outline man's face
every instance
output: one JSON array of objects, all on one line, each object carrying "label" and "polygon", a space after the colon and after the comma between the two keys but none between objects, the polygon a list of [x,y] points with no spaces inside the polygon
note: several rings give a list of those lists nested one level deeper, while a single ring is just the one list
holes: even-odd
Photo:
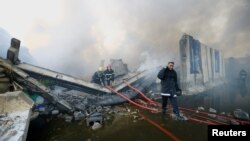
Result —
[{"label": "man's face", "polygon": [[173,70],[174,64],[173,63],[169,63],[168,66],[169,69],[172,70]]}]

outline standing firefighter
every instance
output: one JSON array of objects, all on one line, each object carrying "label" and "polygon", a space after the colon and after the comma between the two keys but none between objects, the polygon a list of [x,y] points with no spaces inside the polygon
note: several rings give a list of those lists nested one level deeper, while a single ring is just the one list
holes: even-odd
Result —
[{"label": "standing firefighter", "polygon": [[174,62],[169,62],[166,68],[161,69],[159,73],[158,72],[158,77],[161,81],[161,86],[162,104],[162,113],[164,117],[166,115],[167,107],[167,103],[169,98],[172,105],[174,114],[178,117],[176,118],[181,120],[184,118],[180,116],[177,101],[177,91],[181,91],[182,90],[178,87],[177,80],[177,74],[175,70],[173,69],[174,65]]},{"label": "standing firefighter", "polygon": [[100,67],[99,66],[98,71],[96,71],[92,77],[92,78],[91,82],[94,83],[104,86],[104,75],[102,67]]},{"label": "standing firefighter", "polygon": [[104,72],[106,85],[109,86],[111,86],[114,81],[114,73],[113,68],[112,70],[110,63],[107,67],[107,68]]}]

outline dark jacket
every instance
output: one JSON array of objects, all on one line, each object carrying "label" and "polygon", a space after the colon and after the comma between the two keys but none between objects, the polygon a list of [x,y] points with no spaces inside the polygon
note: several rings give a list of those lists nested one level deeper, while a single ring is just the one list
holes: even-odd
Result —
[{"label": "dark jacket", "polygon": [[92,75],[92,79],[91,82],[94,83],[101,85],[105,86],[104,85],[104,76],[103,72],[96,71],[98,72],[95,72],[93,76]]},{"label": "dark jacket", "polygon": [[114,81],[114,73],[113,69],[107,69],[104,71],[105,79],[108,80]]},{"label": "dark jacket", "polygon": [[180,90],[177,83],[177,74],[175,70],[171,70],[167,68],[164,68],[159,71],[161,72],[159,72],[157,77],[161,80],[161,92],[164,93],[168,93],[172,95],[172,96],[176,94],[177,93],[175,92]]}]

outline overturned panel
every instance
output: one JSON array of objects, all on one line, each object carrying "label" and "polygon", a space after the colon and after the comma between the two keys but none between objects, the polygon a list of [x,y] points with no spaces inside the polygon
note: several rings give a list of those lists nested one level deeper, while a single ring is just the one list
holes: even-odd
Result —
[{"label": "overturned panel", "polygon": [[200,41],[195,39],[191,36],[186,34],[184,34],[181,39],[179,44],[180,46],[180,53],[181,67],[180,76],[181,88],[188,94],[193,94],[201,92],[214,86],[223,81],[224,81],[224,60],[222,56],[222,52],[220,50],[209,47],[201,43],[200,42]]}]

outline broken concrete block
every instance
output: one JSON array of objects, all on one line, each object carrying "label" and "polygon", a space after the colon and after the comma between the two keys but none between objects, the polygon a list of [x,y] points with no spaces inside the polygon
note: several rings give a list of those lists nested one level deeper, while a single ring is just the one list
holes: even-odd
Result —
[{"label": "broken concrete block", "polygon": [[205,108],[201,106],[197,108],[199,109],[197,110],[199,110],[202,111],[200,110],[204,111],[205,109]]},{"label": "broken concrete block", "polygon": [[101,116],[93,116],[95,117],[90,117],[86,118],[86,123],[88,127],[89,125],[90,127],[91,123],[98,122],[101,124],[103,123],[103,117]]},{"label": "broken concrete block", "polygon": [[74,118],[76,121],[81,120],[85,118],[85,113],[84,115],[81,111],[77,112],[78,111],[74,112]]},{"label": "broken concrete block", "polygon": [[51,111],[52,116],[53,115],[55,115],[59,114],[59,110],[55,110]]},{"label": "broken concrete block", "polygon": [[209,108],[209,112],[214,113],[218,112],[214,109],[212,108],[211,108]]},{"label": "broken concrete block", "polygon": [[82,111],[86,110],[86,106],[82,104],[76,104],[75,107],[77,110],[81,110]]},{"label": "broken concrete block", "polygon": [[234,116],[239,119],[249,120],[249,114],[241,109],[238,109],[234,111]]},{"label": "broken concrete block", "polygon": [[96,130],[102,127],[102,125],[100,123],[96,122],[95,121],[92,127],[93,130]]}]

